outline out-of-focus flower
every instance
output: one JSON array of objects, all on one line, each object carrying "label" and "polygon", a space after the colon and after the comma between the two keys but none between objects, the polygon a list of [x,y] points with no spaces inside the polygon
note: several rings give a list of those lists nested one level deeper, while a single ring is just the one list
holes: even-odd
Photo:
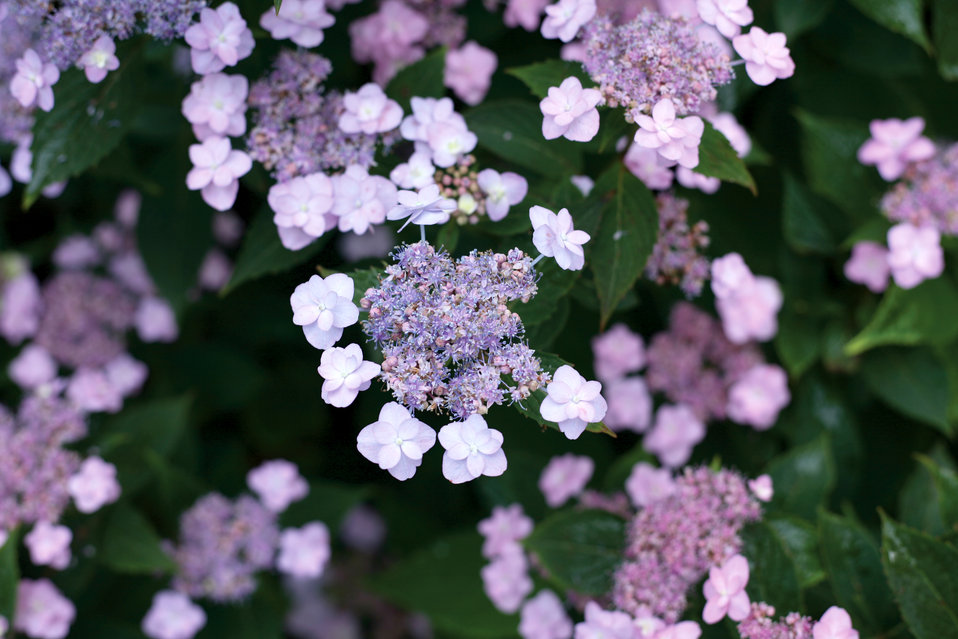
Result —
[{"label": "out-of-focus flower", "polygon": [[191,601],[189,597],[182,593],[168,590],[159,592],[154,596],[151,607],[142,621],[141,628],[144,634],[152,639],[191,639],[206,625],[206,615],[202,608]]},{"label": "out-of-focus flower", "polygon": [[906,222],[896,225],[888,231],[887,238],[889,249],[888,261],[893,279],[898,286],[904,289],[913,288],[925,280],[936,278],[942,274],[944,267],[944,257],[939,230],[929,226],[917,227]]},{"label": "out-of-focus flower", "polygon": [[581,494],[592,475],[594,470],[594,463],[592,459],[586,456],[578,456],[570,453],[565,455],[553,457],[540,475],[538,486],[545,498],[547,505],[553,508],[559,507],[572,497]]},{"label": "out-of-focus flower", "polygon": [[277,513],[283,512],[290,504],[303,498],[309,493],[309,487],[305,479],[299,474],[298,467],[293,463],[286,460],[279,459],[265,462],[247,474],[247,483],[250,489],[259,497],[261,502],[270,510]]}]

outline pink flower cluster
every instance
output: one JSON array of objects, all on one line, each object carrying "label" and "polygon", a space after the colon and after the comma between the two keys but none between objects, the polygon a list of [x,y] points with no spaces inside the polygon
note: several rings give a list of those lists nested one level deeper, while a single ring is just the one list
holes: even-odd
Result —
[{"label": "pink flower cluster", "polygon": [[652,401],[649,391],[642,377],[637,376],[627,377],[628,374],[640,371],[646,365],[646,355],[643,339],[623,324],[616,324],[603,334],[592,339],[592,346],[594,357],[594,369],[598,378],[605,384],[605,397],[608,403],[608,408],[605,419],[606,425],[614,430],[630,430],[641,433],[647,429],[651,421]]},{"label": "pink flower cluster", "polygon": [[511,615],[519,610],[525,597],[532,591],[533,585],[528,575],[528,562],[520,542],[532,532],[533,522],[523,512],[521,505],[514,504],[508,507],[495,507],[491,517],[479,522],[478,529],[485,539],[482,552],[485,557],[491,560],[480,572],[486,594],[498,610]]}]

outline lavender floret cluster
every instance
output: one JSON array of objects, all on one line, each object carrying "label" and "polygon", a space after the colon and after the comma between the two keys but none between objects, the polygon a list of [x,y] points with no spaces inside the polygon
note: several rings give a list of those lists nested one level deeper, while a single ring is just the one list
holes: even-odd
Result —
[{"label": "lavender floret cluster", "polygon": [[759,520],[762,514],[760,505],[750,493],[744,479],[734,471],[724,470],[714,472],[704,467],[686,469],[676,480],[676,490],[672,495],[652,503],[638,513],[630,524],[624,562],[615,573],[613,599],[617,608],[635,615],[650,614],[672,624],[680,618],[687,604],[686,592],[703,577],[710,567],[720,565],[728,558],[740,551],[742,544],[739,532],[746,523]]},{"label": "lavender floret cluster", "polygon": [[668,193],[662,193],[656,198],[659,215],[659,229],[658,238],[644,270],[646,277],[659,284],[679,285],[684,293],[690,298],[698,296],[709,274],[710,261],[698,252],[709,245],[707,221],[700,221],[690,226],[687,219],[688,201]]},{"label": "lavender floret cluster", "polygon": [[881,199],[881,210],[893,222],[907,222],[915,226],[932,226],[947,235],[958,235],[958,144],[953,144],[930,159],[909,165],[900,181]]},{"label": "lavender floret cluster", "polygon": [[774,619],[775,607],[763,602],[752,602],[749,615],[746,619],[739,623],[737,629],[743,639],[812,639],[815,620],[792,611],[778,620]]},{"label": "lavender floret cluster", "polygon": [[599,15],[586,24],[581,35],[587,49],[583,66],[598,85],[609,106],[623,106],[628,112],[634,109],[647,114],[658,100],[670,98],[679,116],[697,113],[704,105],[716,98],[716,86],[726,84],[734,78],[729,57],[714,44],[702,42],[684,18],[670,18],[646,8],[632,21],[617,27],[608,16]]},{"label": "lavender floret cluster", "polygon": [[[517,248],[505,254],[475,251],[456,260],[424,242],[399,248],[379,288],[368,289],[360,305],[370,313],[363,323],[364,332],[381,348],[384,358],[381,377],[398,402],[414,410],[446,412],[462,420],[473,414],[485,414],[492,405],[521,401],[549,380],[534,352],[522,341],[524,330],[520,316],[507,307],[508,302],[529,300],[537,293],[536,274],[530,258]],[[507,384],[502,375],[510,376],[514,387]]]}]

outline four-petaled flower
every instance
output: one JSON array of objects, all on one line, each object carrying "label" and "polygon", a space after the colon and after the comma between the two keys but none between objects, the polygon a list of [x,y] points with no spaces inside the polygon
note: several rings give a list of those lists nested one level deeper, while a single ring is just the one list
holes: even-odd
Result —
[{"label": "four-petaled flower", "polygon": [[823,615],[819,621],[814,624],[812,631],[813,635],[813,639],[858,639],[859,634],[852,626],[850,615],[842,608],[835,606],[831,606]]},{"label": "four-petaled flower", "polygon": [[634,121],[640,126],[634,137],[635,144],[647,148],[656,149],[659,155],[671,164],[677,163],[681,166],[691,169],[699,164],[699,146],[705,125],[699,116],[677,117],[674,105],[670,99],[664,97],[653,106],[651,116],[633,112]]},{"label": "four-petaled flower", "polygon": [[866,165],[875,165],[883,179],[890,182],[901,177],[909,164],[931,158],[935,153],[935,147],[931,140],[921,134],[925,125],[924,119],[920,117],[913,117],[903,121],[896,118],[884,120],[872,120],[869,125],[871,136],[859,149],[857,155],[859,162]]},{"label": "four-petaled flower", "polygon": [[354,282],[348,275],[337,273],[324,278],[314,274],[308,281],[297,286],[289,300],[294,314],[293,323],[303,327],[306,340],[317,349],[328,349],[341,338],[344,328],[358,322],[359,310],[353,302]]},{"label": "four-petaled flower", "polygon": [[470,481],[482,475],[491,476],[499,476],[505,472],[507,465],[506,455],[502,449],[503,437],[500,431],[488,427],[482,416],[473,413],[465,421],[447,424],[439,432],[438,438],[445,451],[443,458],[442,469],[444,477],[454,484]]},{"label": "four-petaled flower", "polygon": [[530,208],[530,219],[534,230],[533,243],[543,256],[554,257],[558,265],[565,270],[580,270],[584,265],[584,252],[581,246],[590,239],[589,234],[583,231],[574,229],[572,219],[567,209],[563,208],[557,214],[543,207],[537,205]]},{"label": "four-petaled flower", "polygon": [[499,173],[492,169],[486,169],[478,173],[477,179],[478,185],[486,196],[486,212],[490,220],[498,221],[504,218],[509,210],[510,206],[520,203],[526,196],[528,189],[527,181],[521,176],[512,172]]},{"label": "four-petaled flower", "polygon": [[192,84],[190,94],[182,101],[182,113],[193,126],[194,133],[200,141],[212,136],[236,136],[244,134],[246,130],[245,110],[249,86],[246,76],[213,73]]},{"label": "four-petaled flower", "polygon": [[331,212],[338,217],[338,227],[340,231],[352,231],[357,234],[364,234],[372,225],[385,222],[387,209],[396,201],[397,188],[386,178],[376,175],[369,175],[364,167],[357,165],[349,165],[344,173],[333,178],[334,192],[335,197]]},{"label": "four-petaled flower", "polygon": [[403,481],[412,477],[422,462],[423,455],[435,445],[436,435],[434,430],[410,414],[407,408],[396,402],[389,402],[381,408],[378,420],[362,429],[357,438],[357,448],[361,454],[397,479]]},{"label": "four-petaled flower", "polygon": [[104,505],[116,501],[121,493],[121,488],[116,478],[116,467],[98,457],[89,457],[81,465],[79,471],[70,478],[67,483],[67,489],[72,498],[77,509],[83,513],[93,513]]},{"label": "four-petaled flower", "polygon": [[563,365],[558,368],[546,389],[548,394],[540,406],[541,417],[548,421],[555,422],[568,439],[577,439],[590,423],[600,422],[605,416],[607,409],[607,404],[601,393],[602,384],[597,381],[588,381],[569,365]]},{"label": "four-petaled flower", "polygon": [[732,41],[734,49],[746,62],[746,71],[752,81],[761,86],[769,85],[776,79],[784,79],[794,75],[795,65],[790,56],[790,52],[786,46],[786,37],[784,33],[768,33],[754,25],[748,33],[735,36]]},{"label": "four-petaled flower", "polygon": [[278,513],[285,511],[290,504],[307,496],[309,489],[308,482],[299,474],[298,467],[294,463],[281,459],[266,461],[247,473],[247,484],[252,491],[257,494],[264,506],[271,511]]},{"label": "four-petaled flower", "polygon": [[237,195],[239,187],[238,178],[249,172],[252,167],[252,160],[245,152],[233,150],[229,139],[222,137],[209,137],[201,143],[189,146],[189,156],[195,167],[187,174],[186,184],[190,190],[200,190],[204,201],[216,210],[224,211],[232,207]]},{"label": "four-petaled flower", "polygon": [[191,601],[187,595],[177,591],[168,590],[159,592],[154,596],[151,607],[142,621],[141,628],[144,634],[152,639],[190,639],[194,636],[205,626],[207,618],[203,609]]},{"label": "four-petaled flower", "polygon": [[323,29],[330,27],[334,24],[335,18],[326,11],[325,0],[283,0],[278,13],[271,7],[260,16],[260,26],[267,30],[274,39],[279,40],[288,38],[301,47],[310,48],[317,46],[322,43],[324,38]]},{"label": "four-petaled flower", "polygon": [[116,48],[115,44],[109,36],[103,35],[96,40],[90,49],[81,56],[76,65],[84,69],[87,79],[92,83],[99,83],[104,79],[109,71],[113,71],[119,68],[119,61],[115,54]]},{"label": "four-petaled flower", "polygon": [[724,562],[721,567],[712,566],[709,571],[709,578],[705,583],[703,588],[706,604],[703,613],[703,620],[710,624],[716,623],[726,616],[735,621],[742,621],[749,615],[750,607],[750,600],[745,590],[749,577],[749,567],[748,562],[742,555],[736,554]]},{"label": "four-petaled flower", "polygon": [[52,87],[59,79],[59,71],[56,66],[50,63],[44,63],[33,49],[27,49],[22,56],[15,62],[17,71],[9,84],[11,93],[24,108],[31,107],[35,102],[40,109],[48,112],[54,107],[54,96]]},{"label": "four-petaled flower", "polygon": [[557,87],[549,87],[547,97],[540,100],[540,109],[544,116],[542,127],[542,132],[545,139],[550,140],[561,136],[573,141],[586,142],[592,139],[598,131],[600,118],[596,107],[602,100],[602,94],[595,88],[583,88],[579,79],[573,76],[567,78]]},{"label": "four-petaled flower", "polygon": [[357,133],[373,134],[392,130],[399,126],[403,118],[403,110],[396,101],[389,99],[378,85],[374,83],[367,83],[361,87],[358,92],[347,92],[343,98],[343,105],[346,109],[340,116],[338,124],[341,131],[352,134]]},{"label": "four-petaled flower", "polygon": [[549,39],[559,39],[563,42],[568,43],[575,37],[581,27],[591,20],[595,15],[597,8],[595,0],[559,0],[558,2],[545,8],[546,17],[543,21],[540,29],[543,37]]},{"label": "four-petaled flower", "polygon": [[319,172],[304,176],[299,176],[287,181],[273,185],[268,192],[267,201],[274,214],[273,220],[276,225],[283,245],[290,250],[297,250],[307,245],[324,233],[337,225],[338,218],[331,213],[334,202],[332,181],[324,173]]},{"label": "four-petaled flower", "polygon": [[321,363],[318,369],[319,374],[326,380],[323,384],[321,394],[322,399],[331,406],[342,407],[350,405],[355,399],[360,391],[365,390],[370,387],[370,380],[378,374],[381,368],[379,364],[363,360],[363,354],[361,348],[358,344],[350,344],[344,348],[334,347],[327,350],[322,354]]},{"label": "four-petaled flower", "polygon": [[225,2],[215,9],[205,8],[200,12],[200,22],[189,27],[184,34],[184,38],[191,48],[191,61],[194,72],[203,75],[221,71],[227,66],[233,66],[240,60],[249,56],[254,48],[254,40],[251,31],[242,17],[238,8],[233,2]]}]

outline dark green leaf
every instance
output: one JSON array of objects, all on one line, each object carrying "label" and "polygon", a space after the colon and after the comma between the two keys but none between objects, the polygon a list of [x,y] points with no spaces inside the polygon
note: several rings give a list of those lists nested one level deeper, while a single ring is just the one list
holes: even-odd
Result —
[{"label": "dark green leaf", "polygon": [[535,553],[553,581],[564,589],[570,589],[588,595],[599,596],[611,591],[613,573],[621,562],[626,533],[626,521],[605,511],[593,510],[559,512],[537,525],[531,536],[524,541],[527,548]]},{"label": "dark green leaf", "polygon": [[226,637],[233,639],[283,639],[288,636],[283,631],[283,609],[287,604],[285,596],[275,588],[267,590],[261,582],[249,601],[244,601],[241,605],[219,604],[207,604],[205,608],[207,612],[207,623],[197,635],[197,639],[220,639]]},{"label": "dark green leaf", "polygon": [[952,432],[947,419],[949,385],[947,375],[943,365],[930,349],[924,348],[902,348],[891,347],[869,352],[863,359],[862,372],[866,384],[882,401],[905,414],[935,427],[947,435]]},{"label": "dark green leaf", "polygon": [[823,435],[808,443],[794,448],[773,459],[766,468],[766,472],[772,477],[775,489],[772,505],[783,511],[809,519],[814,518],[817,508],[825,502],[832,490],[835,480],[835,468],[827,435]]},{"label": "dark green leaf", "polygon": [[[354,303],[360,307],[360,301],[364,296],[366,291],[370,288],[378,288],[380,284],[383,273],[383,269],[367,268],[347,273],[354,283]],[[321,276],[326,277],[333,272],[325,269],[321,269]]]},{"label": "dark green leaf", "polygon": [[446,51],[446,47],[439,47],[418,61],[401,69],[393,78],[386,87],[385,92],[389,97],[397,101],[408,114],[410,110],[410,98],[415,97],[427,97],[440,98],[445,95],[444,76]]},{"label": "dark green leaf", "polygon": [[[941,516],[941,509],[939,505],[941,497],[934,478],[926,466],[918,462],[906,480],[898,495],[898,515],[902,523],[936,536],[944,533],[946,529]],[[934,462],[937,466],[956,472],[958,469],[943,443],[938,443],[928,451],[926,457]]]},{"label": "dark green leaf", "polygon": [[531,348],[536,349],[547,349],[552,347],[555,341],[562,332],[568,321],[571,309],[571,305],[568,297],[562,297],[548,321],[526,327],[526,338]]},{"label": "dark green leaf", "polygon": [[161,540],[151,524],[138,512],[128,505],[122,504],[113,508],[107,523],[97,556],[100,562],[117,572],[128,574],[144,574],[169,573],[176,570],[176,563],[161,549]]},{"label": "dark green leaf", "polygon": [[130,444],[138,448],[148,447],[163,456],[169,455],[174,449],[183,433],[187,429],[191,399],[187,396],[182,396],[132,404],[124,408],[122,412],[109,418],[103,431],[103,435],[98,444],[101,452],[108,454],[117,447]]},{"label": "dark green leaf", "polygon": [[748,558],[750,565],[750,574],[747,590],[752,601],[764,601],[781,610],[801,610],[801,593],[795,567],[780,539],[767,523],[762,522],[745,527],[743,534],[743,549],[742,554]]},{"label": "dark green leaf", "polygon": [[785,239],[792,248],[798,252],[832,253],[837,248],[837,240],[830,227],[829,220],[834,219],[840,215],[831,204],[809,192],[791,173],[786,173],[783,201],[783,231]]},{"label": "dark green leaf", "polygon": [[815,363],[821,355],[822,348],[820,327],[815,319],[804,315],[800,315],[786,307],[779,317],[779,330],[775,337],[774,343],[778,354],[792,378],[798,378]]},{"label": "dark green leaf", "polygon": [[459,224],[454,219],[440,228],[436,244],[451,254],[454,253],[459,240],[460,232]]},{"label": "dark green leaf", "polygon": [[18,559],[19,529],[10,530],[5,542],[0,548],[0,616],[12,621],[16,609],[17,593],[20,577]]},{"label": "dark green leaf", "polygon": [[767,518],[765,522],[780,543],[782,548],[793,564],[799,586],[803,589],[814,585],[825,579],[825,573],[822,567],[818,552],[819,542],[818,533],[814,526],[803,519],[795,517],[773,515]]},{"label": "dark green leaf", "polygon": [[927,51],[931,51],[931,45],[925,30],[923,20],[924,0],[850,0],[861,12],[886,28],[907,37],[922,47]]},{"label": "dark green leaf", "polygon": [[788,2],[774,2],[773,7],[776,22],[778,29],[786,34],[790,44],[801,34],[813,28],[822,22],[832,7],[834,0],[792,0]]},{"label": "dark green leaf", "polygon": [[948,80],[958,80],[958,40],[953,36],[958,30],[958,5],[952,0],[932,0],[933,16],[933,35],[938,58],[938,65],[941,75]]},{"label": "dark green leaf", "polygon": [[281,8],[282,2],[282,0],[274,0],[274,2],[273,2],[276,14],[278,15]]},{"label": "dark green leaf", "polygon": [[349,511],[368,497],[370,492],[367,487],[328,480],[315,480],[310,482],[309,494],[302,500],[293,503],[281,514],[281,520],[284,526],[301,526],[318,520],[324,523],[332,530],[337,529],[343,518]]},{"label": "dark green leaf", "polygon": [[524,325],[529,327],[552,321],[557,307],[581,275],[581,270],[566,270],[559,267],[552,258],[545,258],[537,266],[541,276],[538,282],[538,293],[528,302],[514,302],[510,308],[514,311],[519,313]]},{"label": "dark green leaf", "polygon": [[581,63],[552,58],[546,61],[519,67],[514,67],[506,70],[507,73],[521,80],[537,98],[545,98],[550,87],[558,87],[567,77],[577,77],[584,88],[592,87],[596,85],[583,68]]},{"label": "dark green leaf", "polygon": [[917,639],[938,639],[958,636],[958,549],[892,520],[882,513],[882,562],[889,584],[907,625]]},{"label": "dark green leaf", "polygon": [[938,464],[932,459],[921,454],[918,458],[931,474],[937,491],[939,509],[944,525],[954,531],[958,531],[958,474],[952,469]]},{"label": "dark green leaf", "polygon": [[713,127],[710,122],[704,121],[705,128],[699,149],[699,164],[693,170],[700,174],[740,185],[750,190],[753,194],[757,193],[755,182],[744,162],[732,148],[727,138]]}]

